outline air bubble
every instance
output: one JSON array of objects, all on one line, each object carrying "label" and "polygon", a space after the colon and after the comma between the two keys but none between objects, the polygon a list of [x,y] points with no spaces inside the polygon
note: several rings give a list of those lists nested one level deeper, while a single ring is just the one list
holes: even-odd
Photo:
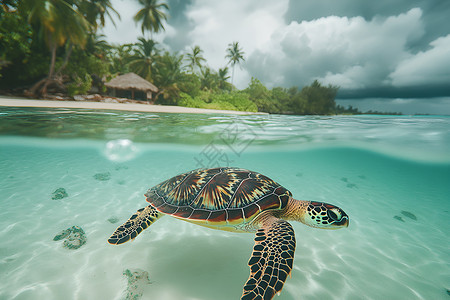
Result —
[{"label": "air bubble", "polygon": [[128,161],[136,157],[138,151],[136,147],[131,140],[127,139],[119,139],[113,140],[108,142],[105,147],[104,153],[109,160],[117,162],[123,162]]}]

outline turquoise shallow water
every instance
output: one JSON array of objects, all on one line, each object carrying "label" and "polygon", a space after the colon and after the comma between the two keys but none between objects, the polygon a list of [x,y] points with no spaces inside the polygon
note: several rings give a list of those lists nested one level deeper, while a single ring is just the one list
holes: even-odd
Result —
[{"label": "turquoise shallow water", "polygon": [[[333,117],[182,115],[55,109],[26,109],[0,108],[0,295],[0,299],[124,299],[128,281],[122,271],[137,268],[147,271],[151,283],[142,286],[142,299],[238,299],[249,272],[247,264],[253,244],[253,234],[238,234],[207,229],[167,217],[159,220],[132,242],[119,246],[109,245],[106,240],[116,227],[138,209],[146,205],[143,195],[148,188],[179,173],[203,166],[232,165],[261,172],[287,187],[296,198],[329,202],[342,207],[350,217],[350,228],[334,231],[318,230],[295,222],[297,245],[293,271],[278,299],[449,299],[450,279],[450,183],[450,117],[379,117],[375,116]],[[74,225],[82,227],[87,237],[87,243],[77,250],[68,250],[52,238],[61,231]],[[64,187],[69,197],[52,201],[52,192]],[[117,217],[120,222],[112,224],[107,219]]]}]

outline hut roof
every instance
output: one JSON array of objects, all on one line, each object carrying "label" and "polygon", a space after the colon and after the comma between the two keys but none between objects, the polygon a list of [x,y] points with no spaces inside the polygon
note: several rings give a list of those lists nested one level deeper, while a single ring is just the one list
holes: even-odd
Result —
[{"label": "hut roof", "polygon": [[128,90],[126,89],[133,89],[145,91],[157,92],[158,88],[153,84],[134,73],[126,73],[128,74],[121,75],[114,78],[105,84],[105,86],[112,88]]}]

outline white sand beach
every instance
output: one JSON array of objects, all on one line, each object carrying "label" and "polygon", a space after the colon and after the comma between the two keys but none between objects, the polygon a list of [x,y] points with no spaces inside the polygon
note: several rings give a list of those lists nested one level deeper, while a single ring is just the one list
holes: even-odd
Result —
[{"label": "white sand beach", "polygon": [[126,103],[109,103],[101,102],[77,101],[42,100],[0,96],[0,106],[19,107],[36,107],[59,108],[68,108],[91,109],[111,110],[132,111],[144,112],[167,113],[184,113],[207,114],[213,113],[216,114],[233,114],[237,115],[260,114],[266,114],[264,113],[246,112],[242,111],[222,110],[207,109],[183,107],[179,106],[154,105],[148,104]]}]

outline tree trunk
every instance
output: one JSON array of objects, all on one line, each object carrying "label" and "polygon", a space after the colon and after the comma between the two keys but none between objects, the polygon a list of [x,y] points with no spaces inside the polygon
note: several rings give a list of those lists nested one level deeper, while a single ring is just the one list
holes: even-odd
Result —
[{"label": "tree trunk", "polygon": [[232,72],[231,83],[233,87],[234,76],[235,66],[233,63]]},{"label": "tree trunk", "polygon": [[51,60],[48,77],[47,77],[46,81],[45,81],[41,91],[41,95],[44,96],[47,94],[47,87],[51,80],[53,79],[55,66],[56,60],[56,51],[57,47],[56,43],[51,43]]},{"label": "tree trunk", "polygon": [[56,71],[56,74],[60,74],[67,65],[72,51],[73,49],[73,43],[71,42],[69,42],[70,44],[68,51],[66,53],[63,63],[60,68]]},{"label": "tree trunk", "polygon": [[165,91],[160,89],[156,94],[153,98],[152,96],[152,102],[149,104],[155,104],[158,100],[159,96],[164,93],[164,92]]},{"label": "tree trunk", "polygon": [[32,86],[29,92],[30,93],[26,95],[28,96],[35,97],[37,96],[37,92],[47,79],[47,77],[44,78],[40,80]]}]

